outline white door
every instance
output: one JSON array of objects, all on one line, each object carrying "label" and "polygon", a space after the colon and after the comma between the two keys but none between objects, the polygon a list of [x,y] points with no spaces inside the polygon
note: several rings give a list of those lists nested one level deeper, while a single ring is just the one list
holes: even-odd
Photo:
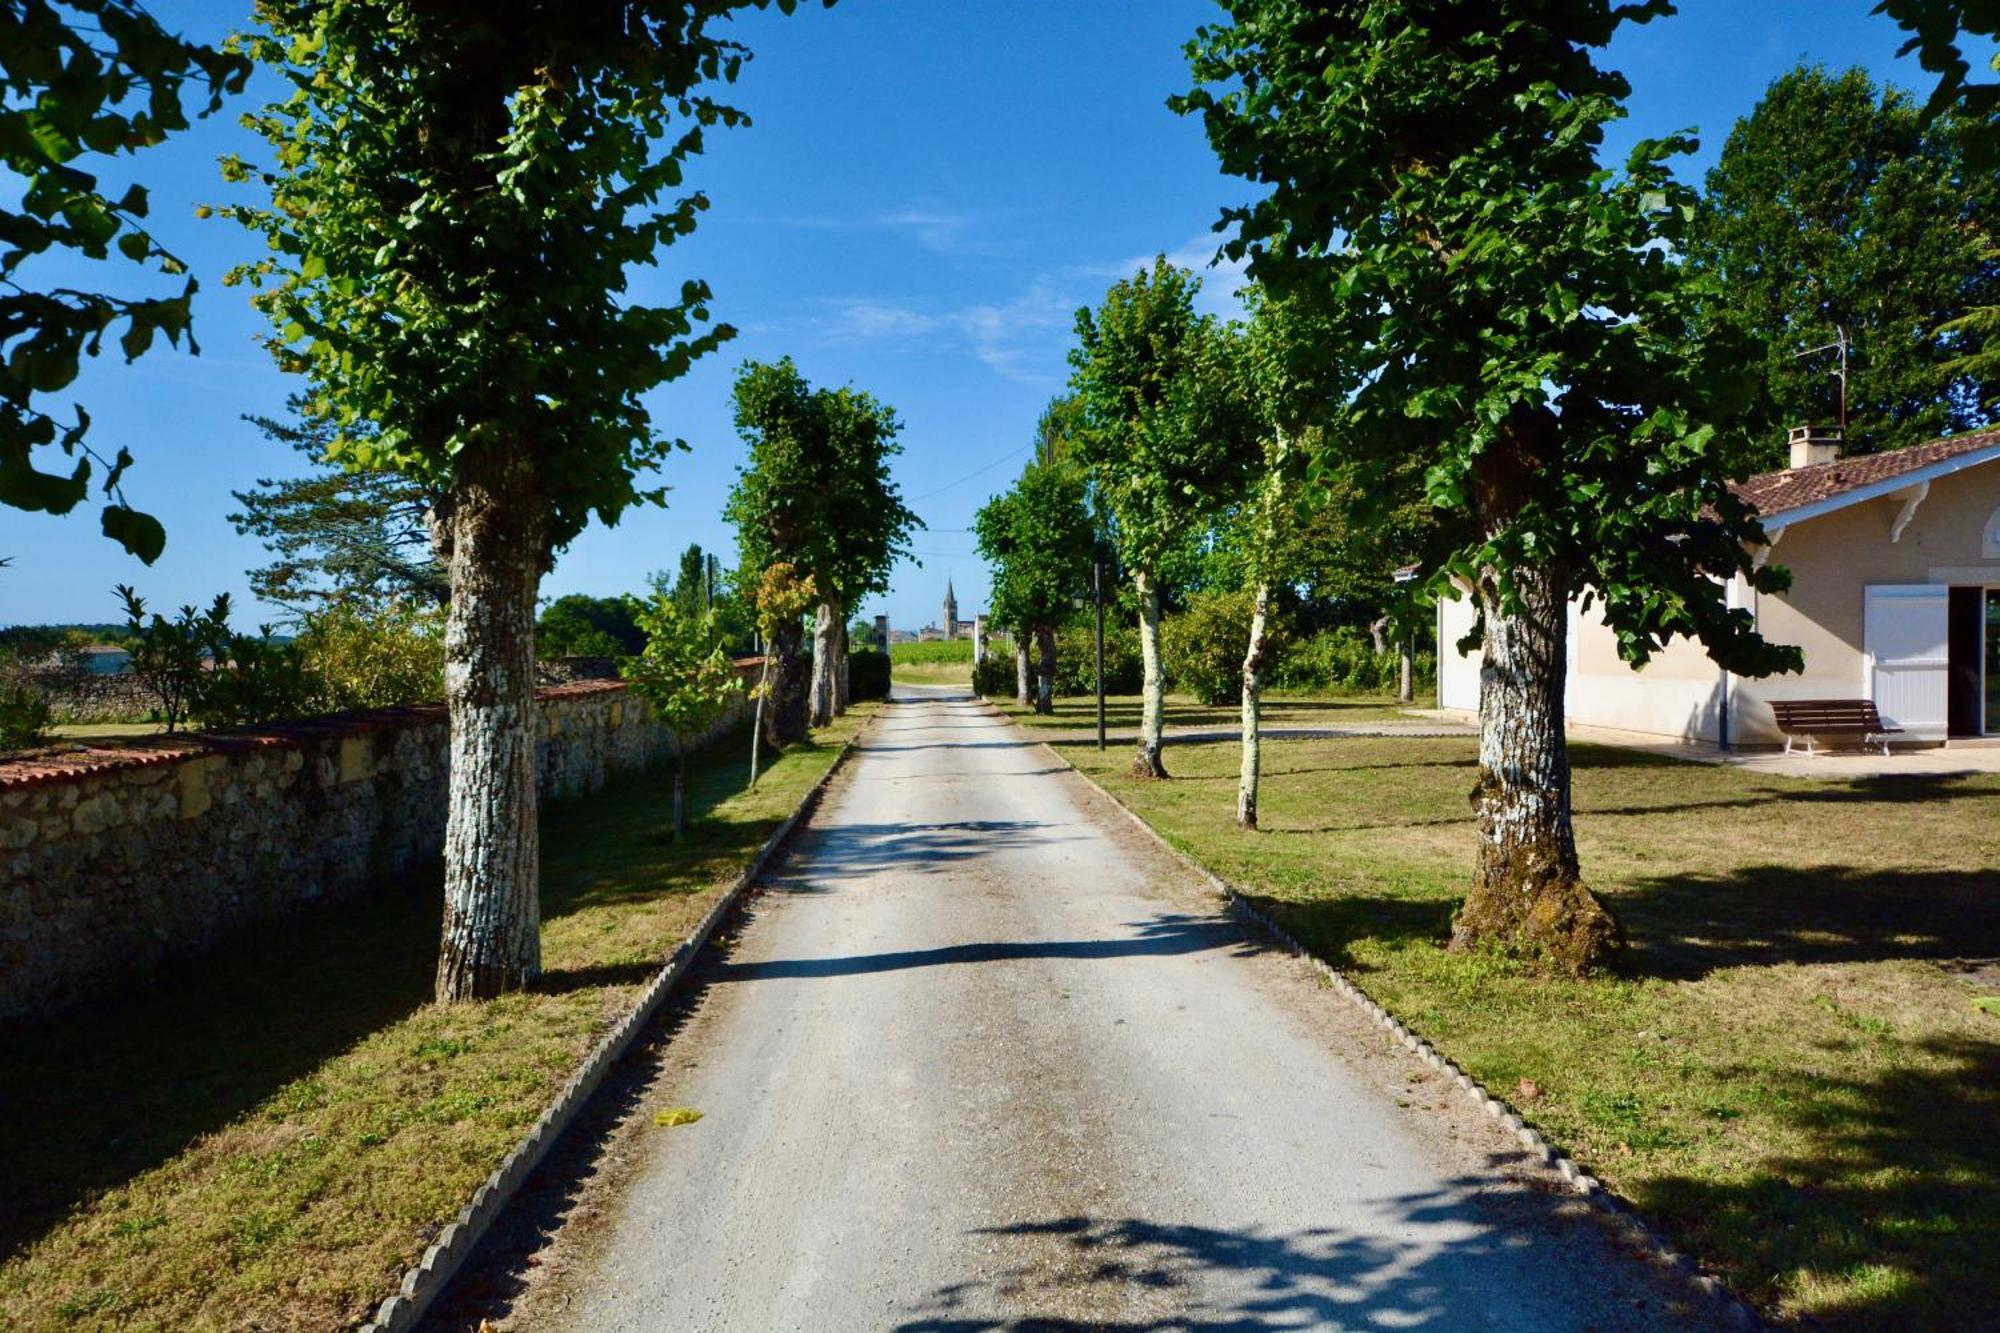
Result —
[{"label": "white door", "polygon": [[1948,651],[1948,587],[1944,585],[1870,585],[1865,592],[1864,643],[1864,684],[1886,724],[1904,729],[1912,738],[1945,736],[1947,729]]}]

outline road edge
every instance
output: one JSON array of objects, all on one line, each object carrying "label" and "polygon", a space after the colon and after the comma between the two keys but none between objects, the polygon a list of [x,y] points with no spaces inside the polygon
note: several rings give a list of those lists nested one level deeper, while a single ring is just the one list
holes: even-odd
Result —
[{"label": "road edge", "polygon": [[1619,1196],[1547,1139],[1519,1112],[1412,1030],[1336,967],[1307,948],[1233,886],[1169,840],[1135,810],[1080,769],[1048,741],[1036,740],[984,696],[973,696],[997,718],[1008,722],[1117,809],[1156,846],[1199,878],[1224,899],[1228,913],[1255,926],[1314,969],[1329,985],[1423,1062],[1456,1086],[1464,1097],[1519,1140],[1531,1158],[1554,1173],[1574,1195],[1587,1201],[1622,1239],[1656,1267],[1685,1282],[1692,1294],[1715,1309],[1730,1327],[1761,1330],[1765,1325],[1750,1305],[1717,1276],[1702,1271],[1693,1259],[1676,1249],[1630,1202]]},{"label": "road edge", "polygon": [[878,708],[844,744],[830,766],[801,797],[793,812],[770,834],[746,867],[717,899],[694,930],[671,953],[630,1010],[601,1038],[532,1126],[416,1263],[404,1272],[398,1291],[384,1299],[370,1318],[359,1326],[359,1333],[406,1333],[415,1327],[459,1271],[500,1214],[582,1110],[614,1062],[623,1057],[679,985],[722,921],[737,908],[747,890],[759,879],[777,851],[816,808],[825,791],[882,714]]}]

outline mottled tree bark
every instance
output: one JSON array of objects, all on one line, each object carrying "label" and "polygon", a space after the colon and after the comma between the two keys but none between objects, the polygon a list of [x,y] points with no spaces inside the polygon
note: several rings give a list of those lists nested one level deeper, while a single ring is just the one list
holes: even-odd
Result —
[{"label": "mottled tree bark", "polygon": [[1506,611],[1490,578],[1480,580],[1479,594],[1485,619],[1481,673],[1479,778],[1473,796],[1480,837],[1473,886],[1453,923],[1452,948],[1462,950],[1486,944],[1544,958],[1566,973],[1582,973],[1602,964],[1623,944],[1620,923],[1582,883],[1572,826],[1570,766],[1563,727],[1563,701],[1566,672],[1567,588],[1559,574],[1545,566],[1514,570],[1517,610]]},{"label": "mottled tree bark", "polygon": [[850,638],[844,608],[837,631],[837,636],[834,710],[837,714],[845,712],[851,701],[850,659],[851,649]]},{"label": "mottled tree bark", "polygon": [[1151,779],[1168,777],[1161,757],[1164,721],[1164,684],[1160,639],[1160,599],[1158,589],[1149,571],[1134,571],[1134,581],[1139,597],[1143,679],[1142,718],[1132,770],[1136,777]]},{"label": "mottled tree bark", "polygon": [[835,715],[838,671],[837,653],[839,636],[841,607],[837,599],[829,598],[821,601],[816,609],[813,642],[813,659],[810,692],[810,726],[823,727],[831,723]]},{"label": "mottled tree bark", "polygon": [[496,449],[466,463],[464,477],[432,517],[434,541],[450,575],[452,595],[445,628],[445,690],[450,732],[444,863],[444,911],[435,993],[439,1003],[487,999],[528,984],[540,971],[539,940],[534,615],[545,542],[534,497],[532,473],[525,459]]},{"label": "mottled tree bark", "polygon": [[771,659],[770,688],[764,711],[764,739],[774,750],[808,737],[807,681],[801,658],[802,631],[798,623],[789,623],[773,634],[767,649]]},{"label": "mottled tree bark", "polygon": [[1012,636],[1017,672],[1017,704],[1024,707],[1031,703],[1031,673],[1026,630],[1016,629]]},{"label": "mottled tree bark", "polygon": [[1261,753],[1260,721],[1261,703],[1261,674],[1265,661],[1270,593],[1269,582],[1260,582],[1255,593],[1248,645],[1242,669],[1241,752],[1237,819],[1240,829],[1255,830],[1258,826],[1258,795]]},{"label": "mottled tree bark", "polygon": [[1054,627],[1044,624],[1034,631],[1038,652],[1038,662],[1035,681],[1035,711],[1039,714],[1053,714],[1053,693],[1056,664],[1056,641]]}]

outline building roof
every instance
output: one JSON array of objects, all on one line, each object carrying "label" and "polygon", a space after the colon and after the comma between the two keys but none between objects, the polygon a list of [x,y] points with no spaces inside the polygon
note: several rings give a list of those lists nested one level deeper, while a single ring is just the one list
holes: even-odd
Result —
[{"label": "building roof", "polygon": [[1898,487],[1988,461],[1982,454],[2000,457],[2000,428],[1965,433],[1882,453],[1841,458],[1830,462],[1761,474],[1732,485],[1732,489],[1766,520],[1809,517],[1883,494]]}]

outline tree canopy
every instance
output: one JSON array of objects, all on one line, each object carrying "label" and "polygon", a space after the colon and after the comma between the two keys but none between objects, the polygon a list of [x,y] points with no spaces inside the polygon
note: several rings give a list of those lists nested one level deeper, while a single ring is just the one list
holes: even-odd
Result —
[{"label": "tree canopy", "polygon": [[[79,374],[81,357],[99,355],[106,337],[118,330],[118,348],[129,362],[145,352],[160,334],[195,351],[189,312],[198,283],[146,228],[149,191],[134,183],[113,198],[81,163],[139,152],[189,125],[183,96],[194,90],[202,115],[215,110],[248,80],[248,60],[173,36],[136,0],[17,0],[0,11],[0,161],[23,186],[0,215],[0,506],[61,514],[73,509],[88,496],[96,463],[107,503],[100,517],[104,533],[150,564],[165,546],[160,522],[126,504],[119,482],[133,458],[124,447],[108,459],[90,442],[90,415],[78,404],[73,421],[59,421],[34,400],[67,388]],[[36,290],[31,260],[61,250],[93,260],[107,260],[114,250],[126,260],[178,280],[169,295],[129,296],[65,287]],[[34,454],[51,445],[75,461],[60,471],[43,471]]]},{"label": "tree canopy", "polygon": [[252,591],[261,599],[300,612],[331,603],[378,602],[386,598],[409,598],[440,605],[449,599],[448,575],[435,558],[427,516],[435,498],[420,485],[396,472],[347,469],[325,462],[330,432],[323,422],[251,416],[245,418],[273,441],[289,446],[314,466],[305,476],[285,479],[260,478],[249,490],[231,492],[242,509],[228,518],[239,533],[260,538],[276,559],[249,573]]},{"label": "tree canopy", "polygon": [[1739,321],[1765,341],[1761,384],[1745,419],[1752,466],[1781,466],[1786,427],[1837,419],[1836,354],[1799,355],[1833,341],[1840,329],[1851,339],[1847,449],[1853,453],[1892,448],[1983,425],[1999,385],[1991,376],[1943,369],[1957,358],[1978,357],[1990,335],[1981,329],[1939,330],[1974,307],[2000,300],[2000,263],[1987,222],[2000,198],[1994,173],[1969,170],[1963,147],[1966,123],[1952,115],[1926,123],[1917,106],[1895,89],[1878,89],[1864,71],[1800,67],[1775,79],[1751,113],[1737,122],[1707,183],[1685,250],[1691,265],[1714,276],[1715,317]]},{"label": "tree canopy", "polygon": [[909,552],[909,535],[923,524],[904,502],[890,472],[900,426],[893,410],[867,393],[850,388],[812,388],[789,357],[774,363],[747,363],[738,374],[734,390],[736,426],[750,453],[728,500],[724,515],[737,526],[744,573],[754,577],[775,563],[786,562],[813,579],[822,598],[833,597],[848,607],[885,588],[896,559]]}]

